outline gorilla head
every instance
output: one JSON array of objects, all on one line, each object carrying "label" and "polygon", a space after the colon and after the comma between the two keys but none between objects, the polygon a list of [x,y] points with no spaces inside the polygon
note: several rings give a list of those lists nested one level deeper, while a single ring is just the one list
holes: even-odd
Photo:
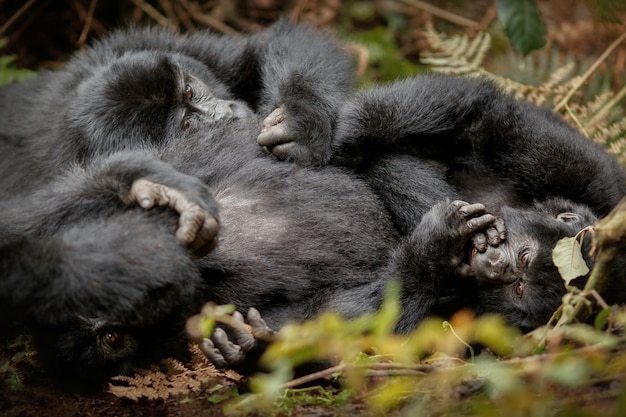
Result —
[{"label": "gorilla head", "polygon": [[[469,253],[471,273],[478,280],[478,291],[477,310],[484,312],[497,312],[502,314],[514,325],[529,330],[546,323],[560,304],[562,296],[566,293],[566,288],[552,259],[552,251],[558,240],[564,237],[574,236],[585,227],[593,224],[598,220],[588,207],[557,198],[540,203],[535,203],[532,208],[523,209],[504,207],[501,214],[507,227],[507,238],[495,246],[490,246],[482,253],[473,248]],[[584,241],[582,250],[589,265],[592,261],[588,257],[590,242],[588,236]],[[584,285],[584,279],[577,279],[574,283],[578,286]]]},{"label": "gorilla head", "polygon": [[76,143],[83,151],[83,156],[88,159],[130,149],[159,149],[170,141],[198,131],[218,122],[223,123],[233,119],[246,117],[250,112],[245,104],[230,100],[227,88],[216,79],[205,65],[191,57],[155,51],[139,51],[124,54],[91,74],[77,86],[68,111],[68,124]]}]

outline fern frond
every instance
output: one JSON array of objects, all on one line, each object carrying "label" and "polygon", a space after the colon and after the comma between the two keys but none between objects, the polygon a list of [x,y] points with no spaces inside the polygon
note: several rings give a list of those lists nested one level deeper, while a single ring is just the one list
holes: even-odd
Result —
[{"label": "fern frond", "polygon": [[155,365],[146,369],[141,369],[133,376],[117,376],[112,379],[113,383],[109,383],[108,392],[118,397],[126,398],[137,401],[142,398],[153,399],[166,399],[172,396],[193,392],[208,391],[212,393],[223,389],[228,390],[240,382],[242,377],[234,371],[218,371],[206,358],[198,348],[190,347],[192,359],[189,365],[171,358],[165,359],[160,366]]},{"label": "fern frond", "polygon": [[461,75],[470,75],[484,72],[482,64],[491,45],[491,36],[486,32],[481,32],[475,37],[471,39],[466,35],[449,36],[436,32],[431,24],[427,24],[425,31],[426,38],[433,50],[434,51],[424,53],[420,59],[422,63],[432,65],[437,72]]},{"label": "fern frond", "polygon": [[626,124],[621,103],[626,95],[626,86],[615,92],[604,93],[587,102],[582,102],[583,95],[579,92],[580,86],[590,78],[590,70],[581,75],[573,75],[575,64],[570,63],[553,71],[545,82],[537,86],[517,82],[509,78],[493,74],[482,66],[491,45],[491,36],[487,33],[481,32],[471,39],[465,34],[451,36],[437,32],[430,24],[425,29],[426,38],[432,51],[421,54],[421,62],[430,66],[432,71],[447,74],[472,77],[479,76],[491,79],[498,83],[504,91],[513,95],[517,98],[528,101],[540,106],[548,106],[554,108],[583,133],[594,141],[604,145],[608,151],[614,154],[626,165]]}]

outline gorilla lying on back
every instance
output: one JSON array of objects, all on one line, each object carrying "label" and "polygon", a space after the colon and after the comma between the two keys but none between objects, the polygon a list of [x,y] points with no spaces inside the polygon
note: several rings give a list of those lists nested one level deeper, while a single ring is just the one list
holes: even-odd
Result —
[{"label": "gorilla lying on back", "polygon": [[[401,239],[381,201],[364,182],[338,168],[295,167],[269,158],[267,150],[308,165],[328,161],[335,117],[351,81],[352,61],[324,35],[282,21],[265,33],[238,40],[197,34],[179,38],[160,32],[133,31],[117,33],[69,61],[67,68],[0,90],[1,165],[0,171],[0,306],[3,325],[24,324],[34,335],[42,360],[61,377],[72,380],[101,382],[111,375],[130,372],[135,364],[184,351],[183,322],[207,300],[235,303],[243,311],[256,306],[270,326],[277,328],[289,320],[311,318],[323,310],[334,310],[350,317],[378,308],[387,281],[402,277],[418,289],[404,325],[407,329],[429,314],[438,301],[438,273],[475,232],[488,227],[495,219],[480,206],[456,202],[433,212],[434,225],[418,230],[410,239]],[[296,139],[285,146],[271,142],[284,137]],[[219,206],[220,245],[215,248]],[[262,130],[262,117],[272,125]]]},{"label": "gorilla lying on back", "polygon": [[[425,178],[437,177],[449,185],[447,198],[483,203],[487,211],[499,218],[484,239],[474,239],[457,273],[462,276],[477,278],[478,287],[473,300],[467,300],[477,311],[502,313],[514,325],[530,330],[545,323],[560,304],[565,287],[552,260],[552,250],[561,237],[571,236],[606,215],[626,194],[626,175],[619,163],[555,114],[503,94],[490,81],[431,76],[407,80],[364,92],[346,104],[340,114],[332,163],[349,167],[368,182],[385,203],[401,233],[408,234],[422,223],[424,213],[441,195],[429,195],[423,191]],[[611,279],[602,294],[609,303],[626,302],[626,278],[622,272],[626,259],[615,260]],[[589,254],[589,243],[587,238],[582,253]],[[574,281],[581,287],[586,278]]]},{"label": "gorilla lying on back", "polygon": [[[178,39],[168,34],[133,31],[116,34],[71,61],[65,69],[4,89],[0,94],[1,143],[0,258],[0,303],[3,317],[16,316],[33,331],[43,360],[63,377],[101,381],[109,375],[129,372],[136,363],[175,353],[187,342],[181,335],[183,320],[205,301],[232,302],[243,312],[255,306],[272,329],[331,309],[350,317],[377,309],[388,281],[400,279],[403,286],[403,313],[397,329],[405,332],[436,311],[442,291],[457,285],[459,272],[477,276],[489,284],[476,287],[481,308],[497,310],[518,324],[530,327],[541,324],[563,291],[557,276],[546,277],[555,293],[537,296],[503,272],[484,280],[489,270],[477,265],[480,254],[468,272],[462,263],[471,245],[484,255],[502,244],[504,227],[483,205],[451,201],[493,186],[511,200],[511,211],[491,209],[505,220],[508,243],[536,239],[534,220],[555,235],[570,235],[608,210],[625,193],[622,169],[602,152],[589,153],[587,142],[552,116],[493,92],[485,97],[486,84],[424,78],[376,90],[338,110],[349,88],[352,68],[349,58],[323,35],[281,21],[266,33],[239,40],[197,34]],[[587,180],[553,174],[568,169],[563,158],[556,160],[544,151],[556,139],[555,152],[570,152],[589,170]],[[231,365],[244,357],[221,336],[215,338],[217,358]],[[542,210],[529,210],[521,204],[546,195],[567,197],[593,210],[559,200],[544,203]],[[514,115],[506,132],[497,132],[503,111],[492,114],[483,110],[507,106]],[[516,158],[546,162],[554,172],[537,172],[516,162]],[[356,175],[343,167],[306,167],[311,164],[327,164],[333,157],[336,165],[349,165]],[[264,154],[263,148],[298,165],[284,164]],[[453,158],[443,152],[452,140],[458,146]],[[514,299],[502,288],[520,288],[523,295]],[[596,188],[606,177],[619,179],[619,183]],[[218,205],[221,243],[215,249]],[[335,155],[331,151],[334,125],[338,124]],[[485,177],[477,186],[467,168]],[[498,203],[507,202],[498,193],[484,193]],[[525,135],[536,139],[538,145],[523,146]],[[176,243],[176,239],[189,247],[198,258]],[[496,132],[512,142],[500,142]],[[33,182],[22,181],[27,172]]]}]

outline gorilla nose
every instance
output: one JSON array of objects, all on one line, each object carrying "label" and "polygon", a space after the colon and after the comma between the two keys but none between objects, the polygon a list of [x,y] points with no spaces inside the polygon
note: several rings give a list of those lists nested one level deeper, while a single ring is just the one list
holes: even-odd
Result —
[{"label": "gorilla nose", "polygon": [[472,268],[477,278],[484,281],[500,283],[507,283],[507,267],[508,265],[505,253],[500,249],[489,246],[485,252],[477,254],[472,263]]},{"label": "gorilla nose", "polygon": [[501,268],[504,263],[504,255],[501,251],[497,250],[493,250],[490,246],[489,248],[485,253],[485,254],[487,258],[487,263],[488,261],[492,268]]}]

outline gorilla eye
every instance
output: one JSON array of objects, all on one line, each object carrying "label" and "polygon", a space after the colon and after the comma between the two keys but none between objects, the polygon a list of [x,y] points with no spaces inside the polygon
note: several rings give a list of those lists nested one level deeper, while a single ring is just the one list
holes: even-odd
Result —
[{"label": "gorilla eye", "polygon": [[515,290],[515,292],[517,296],[521,298],[523,294],[525,287],[526,283],[520,280],[516,283]]},{"label": "gorilla eye", "polygon": [[104,342],[109,346],[112,348],[116,349],[122,346],[122,338],[115,332],[106,332],[103,336]]},{"label": "gorilla eye", "polygon": [[184,97],[187,101],[191,101],[192,100],[194,96],[194,92],[190,84],[186,84],[185,86]]},{"label": "gorilla eye", "polygon": [[521,253],[519,258],[521,263],[524,265],[527,265],[530,259],[530,255],[528,251],[527,252],[526,250]]}]

